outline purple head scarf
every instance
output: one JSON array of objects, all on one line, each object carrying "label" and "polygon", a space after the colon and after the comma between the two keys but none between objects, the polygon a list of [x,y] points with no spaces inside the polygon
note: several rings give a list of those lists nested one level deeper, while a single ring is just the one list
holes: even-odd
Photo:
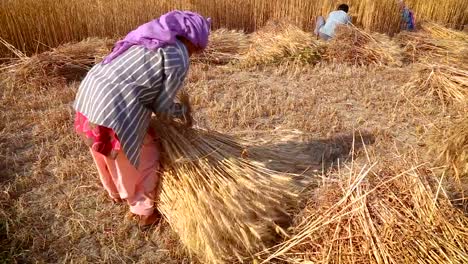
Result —
[{"label": "purple head scarf", "polygon": [[208,38],[210,30],[211,18],[207,19],[196,13],[188,11],[180,11],[176,10],[165,14],[158,18],[140,26],[136,29],[130,32],[124,39],[117,42],[112,51],[103,61],[104,64],[110,63],[114,59],[134,45],[139,45],[151,50],[155,50],[170,44],[175,44],[176,40],[176,37],[184,37],[196,46],[202,49],[206,48],[208,42]]}]

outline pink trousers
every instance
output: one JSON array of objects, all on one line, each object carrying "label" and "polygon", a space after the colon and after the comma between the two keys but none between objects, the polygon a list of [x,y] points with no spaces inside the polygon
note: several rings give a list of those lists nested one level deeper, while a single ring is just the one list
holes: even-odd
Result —
[{"label": "pink trousers", "polygon": [[140,162],[138,169],[130,164],[124,153],[120,150],[116,159],[109,158],[93,150],[91,152],[99,173],[102,184],[111,198],[116,199],[118,198],[126,200],[130,207],[131,212],[138,215],[151,215],[154,211],[155,201],[159,193],[159,185],[161,176],[159,158],[160,152],[154,138],[148,134],[145,137],[141,151]]}]

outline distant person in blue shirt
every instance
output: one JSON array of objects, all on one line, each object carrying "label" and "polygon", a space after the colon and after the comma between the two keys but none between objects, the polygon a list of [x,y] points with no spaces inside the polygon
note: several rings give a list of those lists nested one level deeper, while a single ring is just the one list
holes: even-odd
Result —
[{"label": "distant person in blue shirt", "polygon": [[413,11],[407,7],[404,0],[398,0],[399,5],[401,14],[401,21],[400,26],[401,24],[401,30],[412,31],[416,30],[415,29],[415,20]]},{"label": "distant person in blue shirt", "polygon": [[335,30],[338,25],[342,25],[351,24],[351,17],[348,15],[349,7],[347,4],[341,4],[336,11],[332,11],[328,16],[327,21],[321,16],[317,17],[315,31],[314,29],[314,34],[324,40],[329,40],[335,36]]}]

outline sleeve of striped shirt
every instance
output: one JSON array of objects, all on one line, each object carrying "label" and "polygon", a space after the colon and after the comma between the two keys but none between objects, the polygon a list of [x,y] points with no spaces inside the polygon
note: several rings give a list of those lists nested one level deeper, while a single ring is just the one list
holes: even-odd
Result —
[{"label": "sleeve of striped shirt", "polygon": [[156,100],[153,102],[152,107],[153,112],[167,115],[177,117],[182,117],[186,110],[182,105],[174,102],[175,97],[177,93],[182,86],[187,72],[184,66],[180,65],[179,67],[172,67],[165,70],[165,78],[159,94]]}]

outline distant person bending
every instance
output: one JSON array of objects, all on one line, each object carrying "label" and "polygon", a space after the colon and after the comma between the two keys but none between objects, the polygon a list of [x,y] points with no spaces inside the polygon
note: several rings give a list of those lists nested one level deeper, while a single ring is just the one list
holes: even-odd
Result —
[{"label": "distant person bending", "polygon": [[190,120],[186,113],[186,107],[173,101],[187,74],[191,54],[202,50],[207,46],[210,27],[210,20],[191,12],[172,11],[154,20],[142,25],[130,33],[122,40],[117,42],[112,52],[103,61],[92,68],[80,85],[74,105],[76,111],[75,128],[89,146],[102,183],[108,194],[115,202],[127,201],[132,213],[139,216],[139,225],[148,226],[159,220],[160,215],[155,208],[160,180],[160,165],[159,160],[160,152],[156,132],[149,128],[151,113],[162,113],[167,116]]},{"label": "distant person bending", "polygon": [[321,16],[317,17],[315,31],[314,29],[314,34],[324,40],[328,40],[334,37],[336,28],[339,25],[345,25],[351,23],[351,17],[348,15],[349,7],[347,4],[341,4],[336,11],[331,12],[326,20]]},{"label": "distant person bending", "polygon": [[399,5],[401,14],[401,30],[412,31],[416,30],[415,29],[415,23],[414,14],[411,9],[408,8],[405,3],[404,0],[398,0]]}]

